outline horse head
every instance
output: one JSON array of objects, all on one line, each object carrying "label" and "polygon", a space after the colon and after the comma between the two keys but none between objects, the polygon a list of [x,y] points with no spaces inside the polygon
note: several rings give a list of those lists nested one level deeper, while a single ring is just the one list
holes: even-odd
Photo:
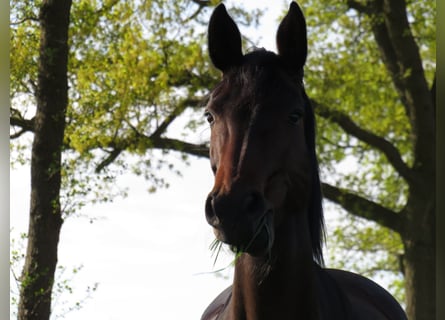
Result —
[{"label": "horse head", "polygon": [[261,256],[269,253],[273,247],[279,227],[288,222],[288,215],[305,215],[311,239],[313,257],[321,260],[321,241],[323,230],[320,186],[315,151],[314,114],[303,87],[303,70],[307,53],[306,26],[304,16],[296,3],[292,3],[288,13],[279,26],[276,37],[278,54],[260,48],[243,55],[240,32],[222,4],[215,9],[209,23],[208,41],[210,58],[216,68],[222,71],[222,80],[211,93],[205,114],[211,128],[210,147],[211,166],[215,176],[214,186],[207,198],[205,208],[207,221],[213,228],[217,239],[230,245],[235,251],[247,253],[254,256]]}]

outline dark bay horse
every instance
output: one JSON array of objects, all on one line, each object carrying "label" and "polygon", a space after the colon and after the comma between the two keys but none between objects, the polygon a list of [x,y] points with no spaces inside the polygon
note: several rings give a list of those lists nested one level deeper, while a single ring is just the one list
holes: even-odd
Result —
[{"label": "dark bay horse", "polygon": [[307,53],[306,26],[304,16],[296,3],[292,3],[288,13],[280,24],[277,33],[278,55],[262,49],[243,55],[239,30],[221,3],[211,15],[208,32],[209,53],[214,66],[223,72],[222,80],[211,93],[205,114],[211,128],[210,152],[211,166],[215,176],[214,186],[207,199],[205,209],[207,222],[213,227],[217,239],[229,245],[237,254],[233,284],[219,295],[204,312],[202,319],[267,320],[310,319],[406,319],[403,310],[390,294],[372,281],[358,275],[344,271],[323,268],[322,248],[323,228],[322,197],[315,148],[315,133],[314,114],[303,86],[303,70]]}]

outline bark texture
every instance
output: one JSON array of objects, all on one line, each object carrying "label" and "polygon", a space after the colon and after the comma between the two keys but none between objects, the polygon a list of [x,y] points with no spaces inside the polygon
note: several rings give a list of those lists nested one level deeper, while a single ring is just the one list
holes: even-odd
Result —
[{"label": "bark texture", "polygon": [[71,0],[47,0],[42,3],[39,19],[41,27],[37,97],[37,109],[33,124],[34,136],[32,148],[31,171],[31,192],[30,215],[27,252],[23,271],[18,314],[18,319],[49,319],[51,311],[51,297],[55,271],[57,263],[57,249],[62,221],[59,197],[61,182],[61,159],[65,122],[65,116],[68,100],[67,70],[68,48],[68,31]]}]

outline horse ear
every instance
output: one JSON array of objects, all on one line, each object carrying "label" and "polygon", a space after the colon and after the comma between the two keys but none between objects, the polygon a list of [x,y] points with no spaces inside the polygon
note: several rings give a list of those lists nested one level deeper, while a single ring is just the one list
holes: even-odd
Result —
[{"label": "horse ear", "polygon": [[280,24],[277,33],[276,39],[279,56],[281,56],[287,67],[291,68],[292,72],[299,72],[305,63],[307,54],[307,35],[305,18],[300,8],[295,1],[290,4],[289,11]]},{"label": "horse ear", "polygon": [[233,20],[228,14],[223,3],[217,6],[211,16],[208,29],[208,49],[211,60],[215,67],[224,72],[234,66],[241,64],[242,58],[243,57],[242,50],[241,35],[238,28]]}]

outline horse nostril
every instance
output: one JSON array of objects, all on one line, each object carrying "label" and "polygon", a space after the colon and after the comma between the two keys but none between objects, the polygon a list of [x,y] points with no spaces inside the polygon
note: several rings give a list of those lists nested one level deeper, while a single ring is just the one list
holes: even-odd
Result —
[{"label": "horse nostril", "polygon": [[214,215],[213,210],[213,206],[212,204],[213,200],[213,196],[211,195],[209,195],[206,200],[205,205],[205,212],[207,217]]},{"label": "horse nostril", "polygon": [[215,227],[219,225],[221,223],[219,218],[218,218],[214,209],[214,197],[213,195],[209,195],[206,200],[205,207],[206,218],[208,222],[210,225]]}]

